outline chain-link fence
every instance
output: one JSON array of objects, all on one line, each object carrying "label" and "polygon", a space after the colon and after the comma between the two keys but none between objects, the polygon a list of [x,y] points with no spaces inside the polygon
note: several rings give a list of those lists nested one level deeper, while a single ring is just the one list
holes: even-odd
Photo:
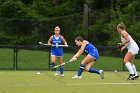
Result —
[{"label": "chain-link fence", "polygon": [[[23,70],[47,70],[52,69],[50,65],[51,62],[50,57],[50,47],[39,45],[35,45],[25,46],[21,45],[9,46],[2,46],[1,44],[0,49],[0,69],[4,69]],[[100,55],[99,60],[95,63],[94,67],[100,69],[102,69],[110,71],[114,70],[118,70],[122,71],[126,69],[125,68],[123,64],[123,53],[120,53],[118,49],[118,47],[111,47],[102,46],[98,47]],[[78,47],[74,46],[71,46],[67,48],[64,48],[64,62],[67,61],[69,61],[78,50]],[[65,66],[65,70],[77,70],[79,67],[80,62],[81,62],[86,55],[87,54],[83,54],[77,61],[70,64],[68,64]],[[139,59],[136,59],[135,62],[137,67],[138,67],[140,66]],[[56,63],[58,64],[57,60]],[[139,68],[137,69],[140,70]]]}]

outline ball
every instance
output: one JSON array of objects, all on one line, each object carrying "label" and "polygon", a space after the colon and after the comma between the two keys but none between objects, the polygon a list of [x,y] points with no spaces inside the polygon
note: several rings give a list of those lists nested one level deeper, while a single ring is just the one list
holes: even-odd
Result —
[{"label": "ball", "polygon": [[37,72],[37,74],[42,74],[39,72]]}]

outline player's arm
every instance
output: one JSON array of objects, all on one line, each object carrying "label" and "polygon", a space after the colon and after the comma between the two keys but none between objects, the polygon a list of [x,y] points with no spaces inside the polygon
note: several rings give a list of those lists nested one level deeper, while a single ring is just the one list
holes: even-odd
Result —
[{"label": "player's arm", "polygon": [[68,47],[68,45],[66,41],[62,35],[61,37],[63,42],[66,47]]},{"label": "player's arm", "polygon": [[[130,40],[128,36],[128,33],[124,31],[122,32],[121,33],[122,37],[126,40],[125,41],[121,43],[118,43],[119,47],[120,46],[125,46]],[[124,47],[124,48],[125,48],[126,47]]]},{"label": "player's arm", "polygon": [[76,61],[80,55],[84,52],[85,47],[87,43],[88,42],[84,40],[82,45],[80,49],[78,51],[73,57],[71,60],[72,61]]},{"label": "player's arm", "polygon": [[120,52],[124,51],[124,49],[128,46],[124,45],[126,46],[120,47],[119,51],[120,49]]},{"label": "player's arm", "polygon": [[52,40],[52,36],[51,36],[48,41],[48,44],[51,45]]}]

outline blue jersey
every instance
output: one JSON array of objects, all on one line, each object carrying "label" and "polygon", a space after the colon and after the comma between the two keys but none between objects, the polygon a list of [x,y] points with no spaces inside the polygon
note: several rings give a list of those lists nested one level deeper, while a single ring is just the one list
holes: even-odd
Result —
[{"label": "blue jersey", "polygon": [[[63,48],[59,46],[55,46],[51,48],[51,56],[63,56]],[[62,45],[62,41],[61,36],[60,34],[58,38],[55,37],[55,35],[53,35],[52,42],[50,42],[54,45]]]},{"label": "blue jersey", "polygon": [[95,46],[90,43],[88,43],[85,47],[85,49],[84,49],[86,53],[90,55],[94,58],[95,58],[96,62],[98,60],[99,56],[98,50]]}]

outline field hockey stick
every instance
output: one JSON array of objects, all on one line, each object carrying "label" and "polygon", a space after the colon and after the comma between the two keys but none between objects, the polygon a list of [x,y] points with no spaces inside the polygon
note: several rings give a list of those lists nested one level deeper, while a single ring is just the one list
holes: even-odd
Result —
[{"label": "field hockey stick", "polygon": [[39,42],[39,44],[48,46],[52,46],[53,45],[42,43],[43,42]]},{"label": "field hockey stick", "polygon": [[73,61],[68,61],[66,62],[55,66],[52,68],[57,68],[61,66],[63,66],[67,64],[72,62]]},{"label": "field hockey stick", "polygon": [[47,46],[51,46],[62,47],[66,47],[66,45],[53,45],[47,44],[40,42],[39,43],[39,44]]},{"label": "field hockey stick", "polygon": [[119,43],[118,45],[119,51],[123,53],[122,49],[123,45],[122,47]]},{"label": "field hockey stick", "polygon": [[[122,48],[119,44],[118,47],[120,51],[122,54],[122,59],[124,59],[125,54],[123,53],[125,52],[121,51],[121,47]],[[122,68],[123,72],[125,69],[125,65],[123,61],[123,70]]]}]

